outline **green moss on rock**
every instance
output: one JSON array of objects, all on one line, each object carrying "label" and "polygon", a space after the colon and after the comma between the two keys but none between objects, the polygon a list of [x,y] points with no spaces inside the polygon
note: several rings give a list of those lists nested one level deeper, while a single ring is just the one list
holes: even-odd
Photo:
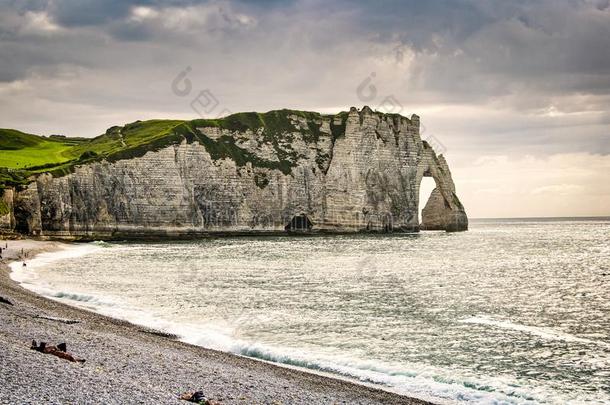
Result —
[{"label": "green moss on rock", "polygon": [[285,174],[289,174],[295,165],[294,161],[287,158],[288,153],[278,153],[278,161],[273,161],[262,159],[253,153],[237,145],[234,137],[226,135],[222,135],[217,139],[213,139],[206,135],[204,130],[200,132],[192,127],[191,124],[185,124],[176,130],[190,143],[197,141],[204,146],[213,160],[230,159],[234,161],[237,166],[244,166],[248,163],[251,163],[253,167],[257,167],[280,170]]},{"label": "green moss on rock", "polygon": [[270,181],[265,174],[255,174],[254,179],[255,183],[258,187],[262,189],[266,188]]},{"label": "green moss on rock", "polygon": [[28,174],[26,171],[9,169],[0,167],[0,189],[8,188],[13,187],[19,188],[23,187],[28,184]]},{"label": "green moss on rock", "polygon": [[3,216],[9,214],[10,212],[9,206],[7,205],[5,201],[1,200],[0,201],[0,216]]},{"label": "green moss on rock", "polygon": [[348,114],[348,112],[341,112],[333,117],[332,118],[330,123],[331,133],[334,140],[345,137],[345,133]]}]

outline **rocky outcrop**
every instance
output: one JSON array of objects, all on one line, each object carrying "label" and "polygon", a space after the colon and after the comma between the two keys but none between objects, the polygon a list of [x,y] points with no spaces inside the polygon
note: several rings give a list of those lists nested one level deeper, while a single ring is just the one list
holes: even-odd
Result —
[{"label": "rocky outcrop", "polygon": [[11,189],[4,190],[0,190],[0,232],[3,230],[13,230],[15,223],[13,213],[13,207],[14,191]]},{"label": "rocky outcrop", "polygon": [[[141,156],[112,162],[102,161],[75,167],[74,172],[61,177],[43,174],[23,190],[10,194],[12,222],[8,225],[19,231],[37,235],[72,238],[124,238],[128,237],[193,236],[217,233],[253,233],[298,231],[309,232],[377,232],[418,231],[419,187],[423,176],[433,176],[437,186],[424,211],[423,224],[426,229],[467,230],[467,219],[446,163],[419,135],[419,117],[413,115],[410,119],[394,114],[382,114],[365,107],[333,116],[306,117],[287,113],[290,128],[271,137],[264,127],[231,130],[220,127],[195,127],[197,137],[186,136],[179,142]],[[239,156],[235,156],[234,150],[244,152]]]},{"label": "rocky outcrop", "polygon": [[449,232],[468,230],[468,219],[463,206],[456,194],[455,187],[449,168],[444,157],[442,155],[437,158],[435,169],[440,171],[434,179],[438,178],[436,186],[422,211],[422,223],[419,229],[426,230],[445,230]]}]

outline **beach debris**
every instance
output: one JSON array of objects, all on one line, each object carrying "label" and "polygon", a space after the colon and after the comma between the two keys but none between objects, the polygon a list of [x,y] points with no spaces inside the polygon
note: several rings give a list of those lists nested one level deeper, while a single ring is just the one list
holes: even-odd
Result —
[{"label": "beach debris", "polygon": [[197,391],[193,392],[187,392],[181,395],[179,399],[203,405],[220,405],[220,403],[216,401],[206,398],[203,391]]},{"label": "beach debris", "polygon": [[33,340],[30,349],[46,354],[51,354],[60,358],[73,362],[78,362],[83,363],[86,361],[83,359],[79,359],[67,352],[67,347],[66,343],[61,343],[56,346],[47,346],[46,342],[42,342],[38,345],[36,341],[37,340]]},{"label": "beach debris", "polygon": [[141,332],[161,337],[176,340],[178,339],[178,335],[153,329],[143,328],[138,330],[142,331]]},{"label": "beach debris", "polygon": [[0,303],[1,303],[13,306],[13,303],[9,300],[1,296],[0,297]]},{"label": "beach debris", "polygon": [[82,322],[79,320],[77,320],[62,318],[55,317],[43,315],[36,315],[35,318],[38,318],[47,320],[54,321],[66,324],[74,324]]}]

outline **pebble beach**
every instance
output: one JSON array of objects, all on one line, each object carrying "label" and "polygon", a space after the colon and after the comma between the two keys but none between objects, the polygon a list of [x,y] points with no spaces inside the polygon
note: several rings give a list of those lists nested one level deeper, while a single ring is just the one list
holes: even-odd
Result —
[{"label": "pebble beach", "polygon": [[[145,404],[185,404],[190,403],[178,398],[185,392],[202,391],[209,403],[232,404],[424,404],[428,403],[357,383],[285,367],[180,342],[175,337],[44,298],[23,288],[10,278],[8,263],[17,260],[22,248],[31,258],[34,254],[55,250],[60,246],[57,242],[22,240],[9,241],[0,264],[0,385],[0,404],[38,404],[93,403],[116,404],[138,403]],[[30,349],[32,339],[54,345],[65,342],[69,353],[86,361],[75,363]]]}]

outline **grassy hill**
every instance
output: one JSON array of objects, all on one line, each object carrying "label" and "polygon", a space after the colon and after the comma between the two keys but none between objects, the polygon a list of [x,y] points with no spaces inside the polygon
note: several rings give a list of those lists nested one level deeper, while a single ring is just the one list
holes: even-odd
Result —
[{"label": "grassy hill", "polygon": [[70,150],[81,141],[63,137],[42,137],[10,129],[0,129],[0,166],[17,169],[23,169],[30,166],[35,166],[43,164],[64,162],[71,159]]},{"label": "grassy hill", "polygon": [[128,158],[136,151],[144,153],[159,140],[166,140],[165,144],[170,144],[179,139],[171,136],[175,127],[184,123],[184,121],[172,120],[151,120],[149,121],[139,121],[120,127],[116,126],[108,129],[106,133],[94,138],[70,138],[58,136],[44,137],[25,133],[10,129],[0,129],[0,187],[24,185],[29,182],[28,177],[43,172],[49,172],[55,175],[62,175],[71,172],[75,165],[105,159],[117,160],[121,158]]},{"label": "grassy hill", "polygon": [[[106,133],[94,138],[70,138],[59,136],[42,137],[10,129],[0,129],[0,188],[27,184],[31,175],[46,172],[59,176],[72,172],[75,166],[101,160],[113,161],[141,156],[150,151],[158,150],[170,145],[179,143],[186,139],[188,143],[196,141],[205,146],[213,159],[231,157],[239,166],[250,162],[256,166],[275,168],[288,174],[295,163],[297,156],[290,149],[291,133],[301,132],[305,141],[314,142],[319,138],[321,118],[332,118],[336,116],[303,111],[287,110],[278,110],[265,113],[248,112],[235,114],[219,119],[200,119],[191,121],[171,120],[158,120],[138,121],[122,126],[115,126],[108,129]],[[195,128],[219,128],[241,132],[249,129],[256,131],[263,127],[262,137],[275,148],[280,161],[265,161],[236,145],[233,136],[223,136],[217,140],[210,139]],[[337,114],[341,119],[341,124],[331,125],[333,136],[338,137],[344,133],[347,112]],[[307,119],[307,128],[294,127],[288,115],[295,115]]]}]

